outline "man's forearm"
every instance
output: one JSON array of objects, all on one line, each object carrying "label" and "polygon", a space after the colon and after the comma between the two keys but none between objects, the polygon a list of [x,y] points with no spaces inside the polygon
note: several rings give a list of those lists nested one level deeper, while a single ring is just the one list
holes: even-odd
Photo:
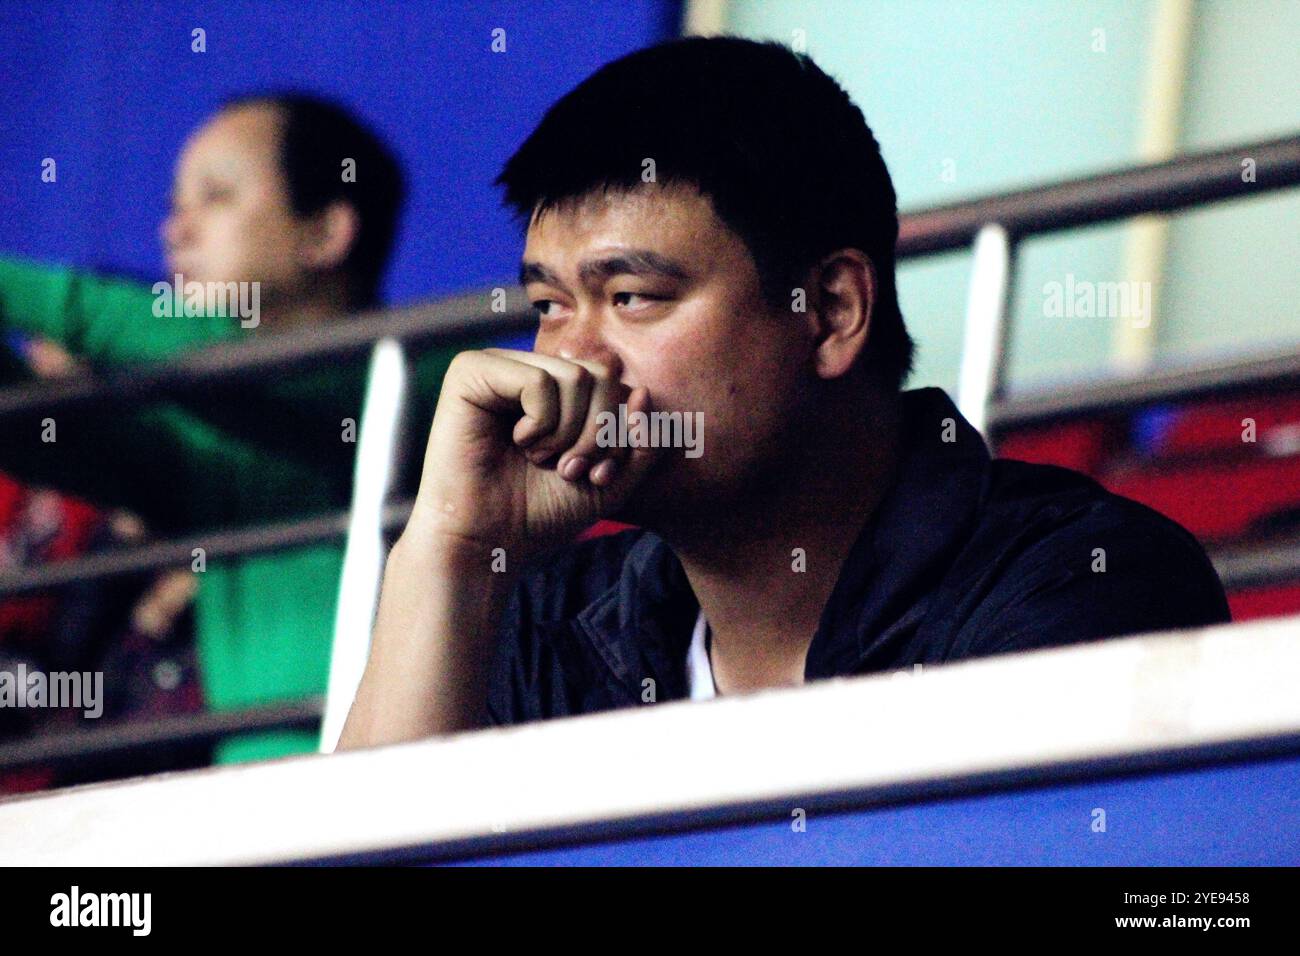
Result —
[{"label": "man's forearm", "polygon": [[490,570],[491,555],[475,549],[450,545],[429,534],[409,527],[393,548],[387,561],[369,660],[338,745],[339,750],[403,742],[484,726],[488,676],[495,648],[495,635],[513,578]]}]

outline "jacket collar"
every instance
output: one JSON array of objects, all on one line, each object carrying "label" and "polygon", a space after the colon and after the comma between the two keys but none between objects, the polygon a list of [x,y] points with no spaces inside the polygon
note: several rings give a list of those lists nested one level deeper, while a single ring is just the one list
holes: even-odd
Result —
[{"label": "jacket collar", "polygon": [[[974,529],[990,457],[982,439],[941,389],[925,388],[903,392],[899,458],[893,483],[851,547],[806,656],[805,678],[809,680],[888,666],[929,607],[932,590]],[[646,676],[656,680],[658,700],[687,697],[685,659],[699,607],[680,562],[664,540],[646,531],[629,551],[618,582],[581,611],[576,619],[582,636],[629,692],[637,695]]]}]

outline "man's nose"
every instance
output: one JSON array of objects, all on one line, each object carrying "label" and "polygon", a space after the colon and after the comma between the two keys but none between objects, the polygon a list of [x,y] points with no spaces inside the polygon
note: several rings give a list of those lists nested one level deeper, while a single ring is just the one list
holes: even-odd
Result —
[{"label": "man's nose", "polygon": [[569,360],[578,360],[597,363],[607,368],[614,379],[621,379],[623,372],[623,364],[619,353],[608,341],[604,333],[602,322],[593,309],[579,309],[573,317],[543,343],[546,351],[557,357]]}]

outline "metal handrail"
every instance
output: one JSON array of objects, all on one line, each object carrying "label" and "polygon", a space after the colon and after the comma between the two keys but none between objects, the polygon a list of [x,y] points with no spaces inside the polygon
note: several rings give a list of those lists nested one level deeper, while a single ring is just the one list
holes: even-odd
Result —
[{"label": "metal handrail", "polygon": [[997,432],[1041,422],[1054,421],[1131,408],[1167,400],[1185,400],[1212,394],[1219,395],[1300,381],[1300,352],[1290,351],[1219,362],[1182,365],[1149,371],[1137,376],[1110,379],[1064,388],[1056,387],[1019,396],[1013,395],[994,405],[990,414],[990,428]]},{"label": "metal handrail", "polygon": [[0,745],[0,770],[8,771],[35,766],[58,768],[93,759],[120,757],[152,749],[160,745],[188,745],[211,744],[226,738],[247,733],[290,730],[315,730],[319,727],[323,705],[320,696],[238,710],[211,711],[147,720],[123,721],[88,730],[43,734]]},{"label": "metal handrail", "polygon": [[[125,575],[190,566],[195,549],[202,549],[205,561],[259,554],[340,539],[346,534],[349,518],[349,511],[340,511],[306,518],[188,537],[181,539],[113,549],[79,558],[19,569],[0,576],[0,600],[91,579],[106,579]],[[386,506],[382,526],[387,533],[400,530],[409,518],[412,503],[408,501]]]},{"label": "metal handrail", "polygon": [[[413,349],[445,341],[470,341],[535,330],[536,319],[518,287],[511,285],[391,310],[363,314],[336,321],[306,327],[290,336],[267,336],[211,346],[178,355],[163,362],[143,363],[93,376],[23,385],[0,390],[0,426],[10,419],[37,414],[45,415],[112,403],[132,403],[177,396],[216,384],[232,386],[315,369],[327,364],[367,359],[376,341],[390,337]],[[500,298],[506,311],[494,311],[492,305]]]},{"label": "metal handrail", "polygon": [[1212,562],[1226,591],[1233,592],[1262,588],[1282,582],[1300,582],[1300,539],[1293,538],[1253,545],[1214,550],[1210,552]]},{"label": "metal handrail", "polygon": [[[1300,184],[1300,135],[1279,139],[1245,144],[1212,152],[1188,154],[1165,162],[1143,165],[920,211],[901,218],[897,255],[899,259],[967,248],[983,226],[997,222],[1015,239],[1150,214],[1159,213],[1250,195],[1256,195]],[[1253,160],[1253,181],[1245,181],[1242,162]]]}]

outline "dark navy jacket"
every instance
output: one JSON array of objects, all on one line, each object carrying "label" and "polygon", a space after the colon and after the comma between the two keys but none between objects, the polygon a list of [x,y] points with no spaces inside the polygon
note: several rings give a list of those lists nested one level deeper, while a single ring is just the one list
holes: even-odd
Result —
[{"label": "dark navy jacket", "polygon": [[[1202,548],[1188,531],[1146,507],[1109,493],[1088,477],[1062,468],[991,459],[982,440],[941,389],[925,388],[903,393],[902,445],[894,483],[850,550],[806,656],[805,680],[866,673],[1138,633],[1227,622],[1230,614],[1221,585]],[[665,541],[646,531],[633,530],[568,546],[544,557],[517,585],[499,633],[498,656],[490,679],[488,713],[494,723],[515,723],[688,697],[685,659],[699,607],[680,564]],[[955,426],[955,441],[941,441],[946,418]]]}]

